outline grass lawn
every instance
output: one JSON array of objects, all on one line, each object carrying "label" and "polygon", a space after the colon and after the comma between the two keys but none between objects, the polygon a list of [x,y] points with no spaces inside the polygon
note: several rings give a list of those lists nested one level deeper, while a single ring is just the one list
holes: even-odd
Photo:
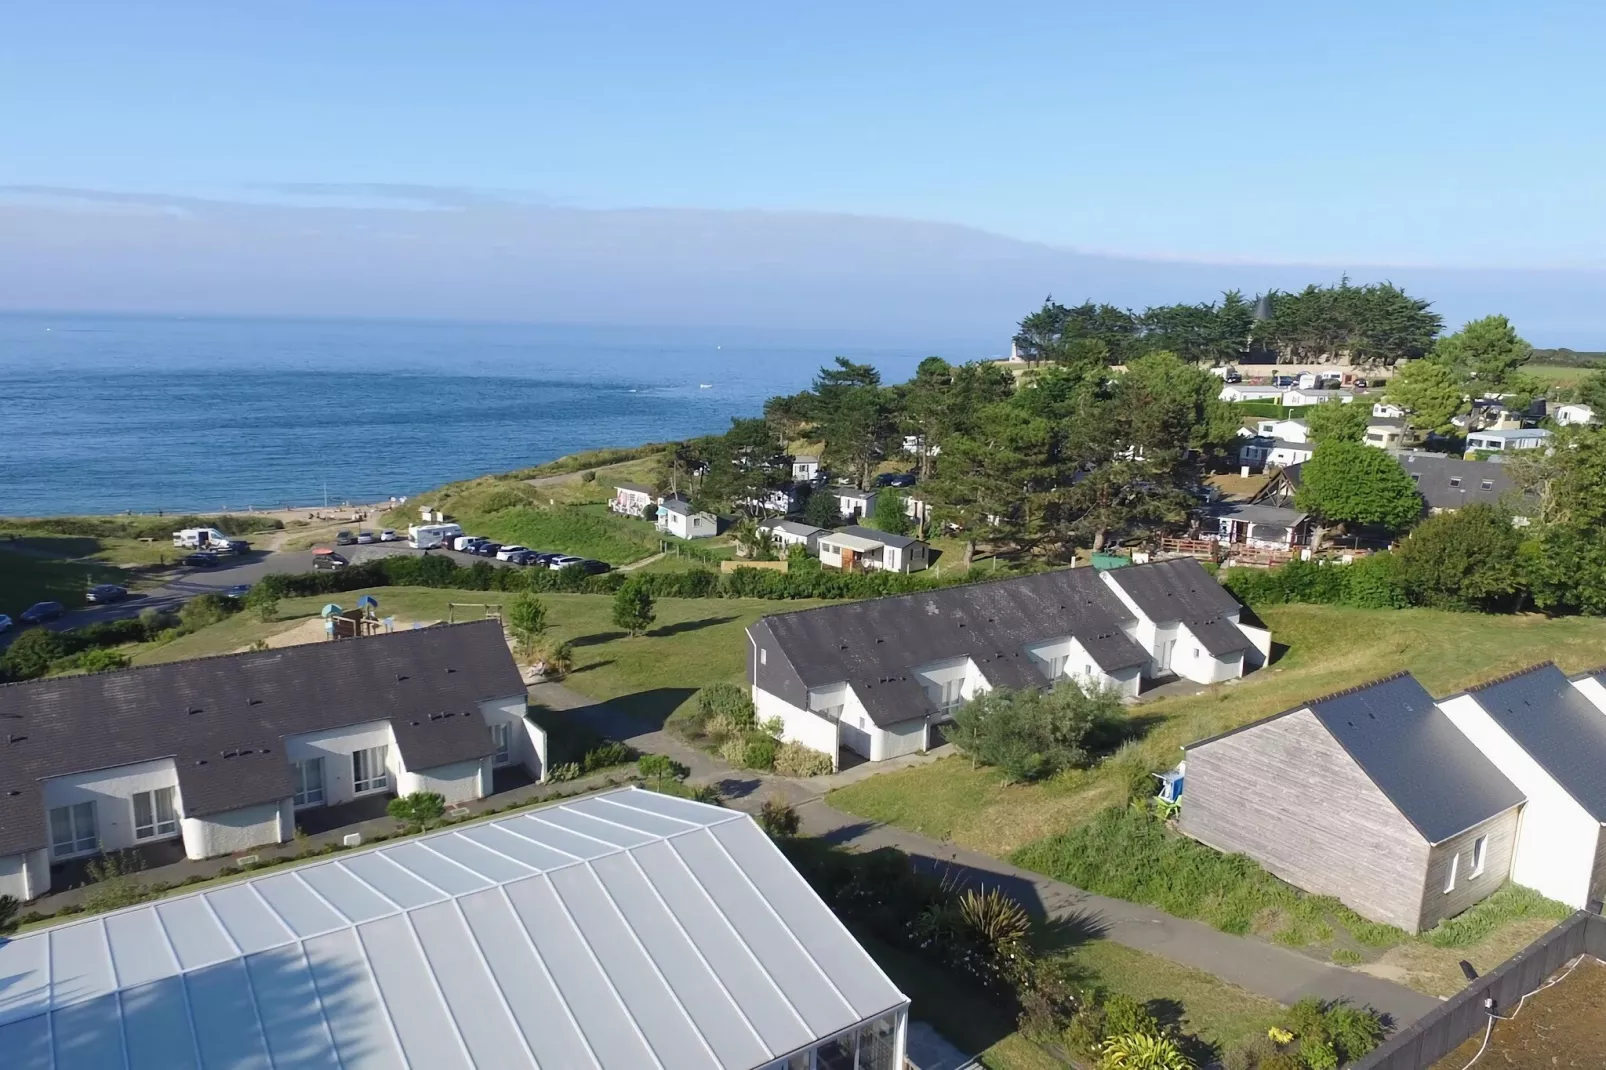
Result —
[{"label": "grass lawn", "polygon": [[[575,669],[563,682],[577,692],[598,699],[618,699],[620,705],[658,724],[708,682],[743,679],[748,648],[744,628],[764,614],[808,608],[825,603],[805,600],[781,602],[755,599],[658,599],[655,624],[649,633],[631,639],[612,624],[612,595],[549,593],[540,596],[547,608],[553,635],[574,644]],[[233,651],[317,614],[330,596],[283,600],[277,621],[263,624],[249,611],[166,644],[132,651],[135,664],[164,662]],[[416,620],[447,620],[450,603],[511,603],[512,593],[405,587],[386,587],[331,596],[341,604],[350,607],[365,592],[379,599],[381,614]],[[457,610],[457,620],[482,614],[481,610]]]},{"label": "grass lawn", "polygon": [[0,549],[0,611],[16,619],[21,612],[38,601],[57,601],[70,608],[82,607],[88,587],[98,583],[126,582],[122,570],[97,562],[73,560]]},{"label": "grass lawn", "polygon": [[1606,366],[1606,363],[1588,367],[1557,365],[1530,364],[1523,367],[1520,371],[1530,374],[1547,383],[1574,384],[1584,379],[1593,372]]}]

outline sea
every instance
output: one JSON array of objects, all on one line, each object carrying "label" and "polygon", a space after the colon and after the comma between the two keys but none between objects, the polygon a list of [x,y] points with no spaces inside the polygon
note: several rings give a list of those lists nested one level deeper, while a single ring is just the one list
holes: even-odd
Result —
[{"label": "sea", "polygon": [[926,355],[965,361],[987,355],[975,345],[852,339],[828,333],[704,328],[593,327],[474,323],[53,314],[0,314],[0,516],[245,510],[376,502],[424,491],[447,482],[527,467],[576,451],[678,439],[723,431],[734,417],[759,415],[766,398],[807,388],[817,370],[838,355],[876,366],[888,383],[907,379]]}]

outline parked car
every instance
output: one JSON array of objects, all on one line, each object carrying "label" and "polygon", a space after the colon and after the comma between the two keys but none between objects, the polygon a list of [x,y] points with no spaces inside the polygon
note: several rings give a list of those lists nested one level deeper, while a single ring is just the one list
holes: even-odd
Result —
[{"label": "parked car", "polygon": [[358,531],[356,538],[356,544],[371,544],[376,541],[373,533],[366,531]]},{"label": "parked car", "polygon": [[1365,378],[1356,378],[1352,385],[1356,388],[1361,389],[1365,389],[1369,387],[1369,381]]},{"label": "parked car", "polygon": [[219,566],[220,560],[217,554],[210,552],[198,552],[187,555],[181,559],[181,564],[191,567],[202,568],[214,568]]},{"label": "parked car", "polygon": [[102,584],[91,587],[86,594],[86,600],[91,603],[104,604],[120,601],[127,598],[129,593],[127,589],[121,586],[113,584]]},{"label": "parked car", "polygon": [[459,552],[472,553],[477,544],[484,541],[482,537],[469,535],[462,535],[454,538],[451,545],[452,549]]},{"label": "parked car", "polygon": [[478,556],[495,557],[498,552],[502,549],[502,544],[488,540],[483,540],[475,544],[471,552]]},{"label": "parked car", "polygon": [[0,614],[0,633],[10,630],[13,626],[12,618],[5,614]]},{"label": "parked car", "polygon": [[525,550],[517,553],[507,559],[513,565],[526,567],[538,564],[538,556],[532,551]]},{"label": "parked car", "polygon": [[325,549],[316,549],[314,553],[312,565],[315,571],[337,571],[344,568],[349,564],[348,560],[341,555],[331,550]]},{"label": "parked car", "polygon": [[356,543],[356,539],[352,532],[348,531],[339,531],[336,536],[335,541],[336,545],[352,545]]},{"label": "parked car", "polygon": [[1235,384],[1242,382],[1242,377],[1240,373],[1234,370],[1227,370],[1224,375],[1224,382],[1228,384]]},{"label": "parked car", "polygon": [[238,584],[230,587],[223,593],[230,598],[242,599],[247,596],[252,588],[250,584]]},{"label": "parked car", "polygon": [[530,552],[528,548],[517,544],[508,546],[502,546],[495,554],[496,560],[506,561],[510,561],[513,555]]},{"label": "parked car", "polygon": [[399,541],[400,537],[394,529],[385,529],[380,532],[378,537],[380,542],[392,542]]},{"label": "parked car", "polygon": [[544,551],[532,551],[532,564],[538,565],[542,567],[546,567],[552,559],[559,557],[563,555],[556,552]]},{"label": "parked car", "polygon": [[585,559],[580,562],[581,567],[589,574],[594,575],[602,574],[611,571],[612,566],[604,562],[592,559]]},{"label": "parked car", "polygon": [[577,556],[569,555],[558,555],[547,562],[547,567],[552,570],[556,571],[571,565],[576,565],[580,564],[585,560]]},{"label": "parked car", "polygon": [[907,473],[884,473],[876,477],[875,484],[880,487],[907,487],[915,485],[916,477]]},{"label": "parked car", "polygon": [[20,615],[20,619],[23,624],[39,624],[59,618],[64,614],[65,608],[61,603],[52,601],[38,602],[31,606]]}]

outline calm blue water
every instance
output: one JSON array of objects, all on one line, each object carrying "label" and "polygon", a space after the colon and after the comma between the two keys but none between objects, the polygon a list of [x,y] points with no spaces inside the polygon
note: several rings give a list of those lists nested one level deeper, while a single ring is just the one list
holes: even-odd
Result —
[{"label": "calm blue water", "polygon": [[765,398],[805,387],[819,366],[838,354],[875,364],[889,382],[907,378],[921,358],[935,352],[958,360],[981,354],[933,347],[854,347],[828,337],[698,329],[591,328],[445,323],[0,315],[0,515],[261,508],[321,503],[327,483],[329,501],[368,502],[422,491],[444,482],[528,466],[577,450],[680,438],[722,430],[734,415],[757,415]]}]

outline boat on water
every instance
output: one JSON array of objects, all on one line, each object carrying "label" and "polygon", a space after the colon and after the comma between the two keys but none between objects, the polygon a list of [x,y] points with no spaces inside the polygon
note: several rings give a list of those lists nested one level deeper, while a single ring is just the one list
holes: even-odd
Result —
[{"label": "boat on water", "polygon": [[704,384],[699,384],[699,389],[707,390],[712,388],[712,384],[702,383]]}]

